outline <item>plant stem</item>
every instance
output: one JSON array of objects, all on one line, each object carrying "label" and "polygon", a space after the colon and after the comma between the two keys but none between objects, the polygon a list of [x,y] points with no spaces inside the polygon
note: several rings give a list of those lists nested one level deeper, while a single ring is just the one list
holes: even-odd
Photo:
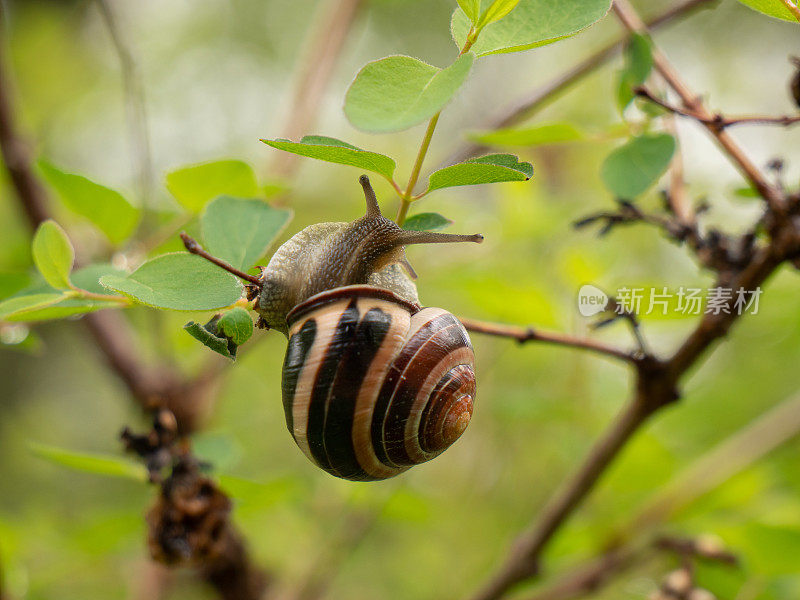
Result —
[{"label": "plant stem", "polygon": [[459,319],[467,330],[476,333],[500,337],[505,337],[513,339],[520,343],[533,342],[541,342],[591,351],[596,353],[632,363],[636,361],[632,353],[590,339],[574,337],[563,333],[542,331],[535,328],[500,324],[470,319],[461,318]]},{"label": "plant stem", "polygon": [[[401,202],[396,219],[397,224],[401,226],[405,221],[411,202],[425,194],[423,193],[414,198],[413,191],[418,180],[429,146],[442,111],[439,111],[430,119],[406,188],[401,197]],[[464,45],[460,51],[458,56],[460,57],[470,50],[477,38],[478,33],[471,27]]]},{"label": "plant stem", "polygon": [[429,122],[410,176],[408,183],[401,199],[401,203],[396,220],[397,224],[401,226],[404,222],[409,208],[412,201],[413,190],[419,178],[420,172],[441,113],[441,111],[431,118]]},{"label": "plant stem", "polygon": [[[680,98],[685,109],[695,115],[697,119],[716,140],[723,150],[725,154],[764,199],[770,208],[778,214],[784,211],[784,200],[779,190],[769,182],[765,176],[727,132],[713,124],[714,115],[710,113],[701,99],[688,87],[679,74],[655,44],[651,50],[655,68],[667,83]],[[649,35],[649,29],[628,0],[615,0],[612,8],[622,25],[631,32]]]},{"label": "plant stem", "polygon": [[789,11],[793,14],[796,19],[800,22],[800,8],[797,3],[791,0],[782,0],[783,3]]},{"label": "plant stem", "polygon": [[131,301],[123,296],[90,292],[80,288],[73,288],[69,294],[71,296],[81,299],[102,301],[115,302],[128,306],[131,305]]}]

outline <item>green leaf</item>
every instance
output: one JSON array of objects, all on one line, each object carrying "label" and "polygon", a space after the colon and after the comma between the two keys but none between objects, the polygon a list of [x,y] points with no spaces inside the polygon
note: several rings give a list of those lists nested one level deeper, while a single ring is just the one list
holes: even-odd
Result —
[{"label": "green leaf", "polygon": [[620,73],[617,101],[619,109],[622,113],[634,98],[633,88],[643,84],[647,79],[653,67],[652,46],[649,38],[640,34],[633,33],[626,46],[624,54],[625,58],[625,66]]},{"label": "green leaf", "polygon": [[449,187],[469,185],[515,181],[524,181],[530,179],[533,174],[533,166],[526,162],[519,162],[516,156],[508,154],[493,154],[476,158],[436,171],[430,175],[428,191]]},{"label": "green leaf", "polygon": [[28,313],[53,305],[65,298],[64,293],[40,293],[13,297],[0,302],[0,320],[9,321],[25,321]]},{"label": "green leaf", "polygon": [[238,269],[244,270],[254,265],[258,259],[262,257],[270,245],[281,233],[292,217],[292,210],[274,208],[260,200],[239,199],[226,196],[221,196],[210,202],[207,206],[201,218],[203,237],[209,253],[222,259]]},{"label": "green leaf", "polygon": [[217,334],[216,324],[220,318],[218,314],[208,323],[204,325],[191,321],[184,325],[184,329],[190,335],[215,352],[235,361],[235,356],[236,346],[229,340]]},{"label": "green leaf", "polygon": [[[571,0],[567,2],[555,2],[551,0],[521,0],[514,10],[500,21],[486,26],[471,49],[479,56],[526,50],[554,42],[576,34],[601,19],[608,11],[611,4],[610,0]],[[459,48],[463,47],[471,24],[464,12],[459,7],[453,14],[451,21],[451,31],[453,39]]]},{"label": "green leaf", "polygon": [[430,118],[441,110],[452,98],[467,78],[474,59],[473,54],[464,54],[451,65],[443,70],[408,56],[391,56],[369,63],[360,70],[346,94],[344,111],[349,121],[357,128],[371,132],[391,132],[407,129]]},{"label": "green leaf", "polygon": [[148,482],[147,468],[142,464],[120,456],[78,452],[41,444],[31,444],[30,448],[35,455],[57,465],[80,471],[108,476],[130,479],[141,482]]},{"label": "green leaf", "polygon": [[208,201],[221,195],[250,198],[259,196],[260,192],[256,176],[252,168],[247,163],[237,160],[220,160],[180,168],[167,174],[166,179],[167,188],[180,204],[194,213],[199,213]]},{"label": "green leaf", "polygon": [[458,5],[474,25],[477,22],[480,15],[480,0],[458,0]]},{"label": "green leaf", "polygon": [[30,284],[31,276],[26,272],[0,272],[0,299],[4,299],[16,294]]},{"label": "green leaf", "polygon": [[604,161],[601,168],[601,177],[607,187],[617,198],[632,199],[645,191],[658,180],[668,167],[675,150],[675,139],[669,134],[655,134],[636,137],[624,145],[614,150]]},{"label": "green leaf", "polygon": [[524,146],[528,147],[542,145],[561,143],[584,139],[584,134],[572,124],[565,122],[557,122],[537,125],[533,127],[500,129],[486,132],[476,132],[468,137],[482,144],[500,146]]},{"label": "green leaf", "polygon": [[494,1],[481,16],[476,26],[479,30],[502,19],[516,7],[520,0],[494,0]]},{"label": "green leaf", "polygon": [[190,335],[214,351],[228,358],[235,360],[238,346],[244,343],[253,335],[253,322],[248,312],[242,308],[236,307],[223,314],[215,314],[207,324],[201,325],[193,321],[186,324],[184,328]]},{"label": "green leaf", "polygon": [[142,303],[158,308],[187,311],[212,310],[232,305],[240,298],[242,286],[237,279],[225,271],[200,257],[186,253],[170,253],[158,257],[145,263],[134,272],[126,277],[107,275],[99,279],[102,285]]},{"label": "green leaf", "polygon": [[139,221],[139,210],[130,204],[119,192],[94,182],[83,176],[64,172],[46,161],[40,159],[38,166],[44,178],[56,192],[69,209],[86,218],[98,227],[114,245],[124,242],[134,231]]},{"label": "green leaf", "polygon": [[792,22],[796,24],[800,22],[786,6],[782,0],[739,0],[740,3],[748,7],[768,16],[781,19]]},{"label": "green leaf", "polygon": [[305,136],[298,142],[282,139],[271,140],[263,139],[261,141],[272,147],[299,155],[329,162],[357,167],[361,169],[377,173],[391,181],[396,165],[395,161],[387,156],[362,149],[335,138],[320,136]]},{"label": "green leaf", "polygon": [[415,231],[435,231],[443,229],[454,223],[440,214],[431,212],[419,213],[411,216],[403,223],[403,229]]},{"label": "green leaf", "polygon": [[646,36],[634,32],[631,36],[625,49],[626,69],[630,76],[630,82],[634,85],[641,85],[646,81],[652,70],[654,63],[652,52],[652,45],[651,40]]},{"label": "green leaf", "polygon": [[[65,298],[62,294],[58,294],[60,300],[53,303],[48,303],[8,316],[5,320],[30,322],[57,319],[87,313],[106,308],[120,308],[120,304],[113,301],[92,300],[79,298]],[[124,272],[108,264],[98,264],[85,267],[74,272],[71,278],[74,285],[79,288],[94,293],[107,293],[107,290],[100,285],[99,278],[105,275],[125,275]],[[19,293],[14,299],[30,296],[36,294],[48,294],[57,293],[55,289],[45,284],[31,286]]]},{"label": "green leaf", "polygon": [[46,220],[39,226],[33,238],[32,245],[33,260],[41,274],[50,285],[57,289],[66,289],[70,288],[69,276],[74,262],[74,251],[72,245],[63,229],[58,224],[51,220]]},{"label": "green leaf", "polygon": [[745,186],[734,189],[733,193],[738,197],[751,199],[754,198],[761,198],[760,193],[756,189],[751,186]]},{"label": "green leaf", "polygon": [[223,314],[217,323],[218,329],[224,335],[229,338],[238,346],[243,344],[253,335],[253,322],[248,311],[240,307],[236,307]]}]

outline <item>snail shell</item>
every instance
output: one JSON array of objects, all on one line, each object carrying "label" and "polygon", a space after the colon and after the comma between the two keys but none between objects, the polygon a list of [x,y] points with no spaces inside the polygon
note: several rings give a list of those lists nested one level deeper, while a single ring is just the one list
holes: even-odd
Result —
[{"label": "snail shell", "polygon": [[367,481],[389,478],[438,455],[457,440],[470,422],[476,390],[473,350],[467,332],[455,316],[440,308],[422,308],[385,289],[369,286],[346,286],[319,293],[294,308],[288,315],[289,341],[283,370],[282,391],[287,425],[298,446],[314,463],[332,475],[350,480]]}]

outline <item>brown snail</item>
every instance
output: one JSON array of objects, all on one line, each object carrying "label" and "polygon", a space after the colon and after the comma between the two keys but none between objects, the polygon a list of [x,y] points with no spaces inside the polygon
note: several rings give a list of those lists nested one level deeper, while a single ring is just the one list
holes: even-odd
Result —
[{"label": "brown snail", "polygon": [[458,439],[470,421],[476,390],[473,353],[468,333],[457,318],[443,309],[419,306],[414,283],[399,268],[406,263],[404,247],[411,244],[463,242],[482,242],[482,235],[456,235],[405,230],[382,216],[368,177],[359,178],[367,201],[367,215],[350,223],[321,223],[300,231],[277,250],[258,278],[249,277],[248,295],[260,317],[260,326],[280,330],[289,337],[282,378],[282,393],[287,426],[298,446],[315,464],[334,476],[359,481],[387,479],[438,455]]}]

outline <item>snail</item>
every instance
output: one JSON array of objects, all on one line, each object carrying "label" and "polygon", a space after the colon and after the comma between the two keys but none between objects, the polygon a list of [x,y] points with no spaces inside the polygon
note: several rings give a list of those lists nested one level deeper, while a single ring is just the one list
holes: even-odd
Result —
[{"label": "snail", "polygon": [[471,418],[476,391],[473,350],[466,329],[455,316],[440,308],[420,307],[415,285],[399,267],[404,266],[414,276],[405,256],[404,246],[417,244],[483,241],[482,235],[461,235],[404,230],[382,215],[368,177],[360,177],[367,204],[366,215],[350,223],[322,223],[306,227],[281,246],[258,277],[249,276],[208,255],[190,238],[183,236],[188,250],[211,260],[249,282],[248,300],[255,300],[254,309],[260,316],[258,326],[280,330],[289,338],[282,372],[282,394],[287,426],[297,445],[312,462],[334,476],[359,482],[387,479],[435,457],[460,438]]}]

